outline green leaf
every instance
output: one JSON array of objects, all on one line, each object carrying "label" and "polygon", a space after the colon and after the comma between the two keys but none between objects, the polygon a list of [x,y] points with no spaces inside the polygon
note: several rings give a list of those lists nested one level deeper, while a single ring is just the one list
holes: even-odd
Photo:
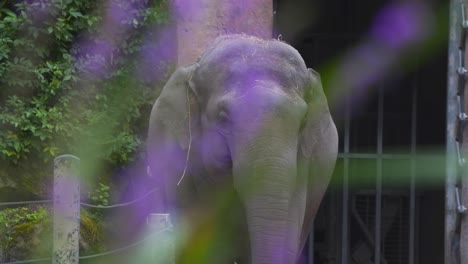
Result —
[{"label": "green leaf", "polygon": [[[16,18],[17,17],[15,13],[10,10],[5,8],[0,8],[0,13],[4,13],[8,16],[12,18]],[[1,3],[0,6],[1,7]]]},{"label": "green leaf", "polygon": [[76,17],[74,18],[83,17],[82,13],[81,13],[77,11],[70,11],[71,16]]},{"label": "green leaf", "polygon": [[21,147],[20,143],[18,142],[14,142],[14,148],[18,153],[20,151]]}]

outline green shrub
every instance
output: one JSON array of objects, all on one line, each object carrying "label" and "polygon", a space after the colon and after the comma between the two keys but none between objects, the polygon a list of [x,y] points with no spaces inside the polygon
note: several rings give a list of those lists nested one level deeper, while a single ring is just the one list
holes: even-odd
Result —
[{"label": "green shrub", "polygon": [[51,230],[49,214],[46,208],[42,207],[20,207],[22,208],[6,209],[0,212],[0,237],[3,237],[0,241],[0,248],[3,256],[2,262],[7,262],[13,260],[21,260],[25,259],[29,256],[33,255],[41,257],[47,257],[50,255],[51,235]]},{"label": "green shrub", "polygon": [[[51,256],[52,242],[52,216],[47,208],[42,206],[31,206],[27,207],[22,207],[6,209],[0,211],[0,251],[0,262],[5,262],[35,258],[45,258]],[[94,254],[105,250],[103,243],[104,226],[100,219],[83,209],[80,218],[80,255],[85,255]]]},{"label": "green shrub", "polygon": [[[3,237],[0,241],[0,248],[4,259],[1,261],[8,261],[12,258],[18,259],[32,254],[32,250],[44,251],[44,248],[40,249],[39,248],[41,237],[46,236],[50,236],[44,241],[51,241],[50,222],[48,218],[49,213],[47,211],[44,207],[38,207],[34,209],[23,207],[20,208],[6,209],[0,212],[0,237]],[[48,252],[35,252],[42,256],[51,254]]]}]

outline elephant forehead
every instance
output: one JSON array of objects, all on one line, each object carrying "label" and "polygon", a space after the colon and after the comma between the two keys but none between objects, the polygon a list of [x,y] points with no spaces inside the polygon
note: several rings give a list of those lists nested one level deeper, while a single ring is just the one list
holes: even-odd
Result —
[{"label": "elephant forehead", "polygon": [[[277,41],[253,41],[249,39],[234,39],[236,40],[226,41],[208,49],[199,60],[199,67],[195,78],[201,79],[200,83],[206,83],[217,86],[216,89],[220,86],[225,88],[236,87],[252,87],[256,82],[264,80],[274,81],[287,89],[296,91],[302,89],[308,77],[308,72],[303,60],[295,49],[284,43]],[[210,90],[210,86],[205,88]],[[303,91],[298,91],[300,95]],[[210,79],[209,83],[206,79]]]},{"label": "elephant forehead", "polygon": [[287,44],[280,41],[274,40],[267,41],[251,37],[239,37],[237,38],[232,38],[220,41],[215,41],[202,55],[199,60],[200,66],[211,67],[217,67],[225,65],[230,65],[238,62],[248,64],[255,62],[264,66],[269,66],[277,65],[278,68],[288,65],[295,68],[306,69],[305,63],[299,53],[294,48]]},{"label": "elephant forehead", "polygon": [[304,64],[304,62],[297,50],[291,46],[284,42],[274,39],[266,40],[251,36],[241,35],[225,35],[217,38],[209,45],[199,59],[202,61],[211,57],[222,56],[227,53],[233,52],[246,51],[255,53],[255,50],[262,49],[287,57],[294,56],[298,63]]}]

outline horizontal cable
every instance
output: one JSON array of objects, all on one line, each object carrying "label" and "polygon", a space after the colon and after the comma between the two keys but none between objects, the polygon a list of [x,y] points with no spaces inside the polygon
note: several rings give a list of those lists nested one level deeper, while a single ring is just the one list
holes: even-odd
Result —
[{"label": "horizontal cable", "polygon": [[158,188],[154,188],[154,189],[150,191],[143,196],[132,201],[124,203],[120,203],[106,206],[102,205],[95,205],[82,202],[80,204],[87,207],[94,208],[105,209],[109,209],[119,207],[127,206],[137,202],[144,199],[156,191],[160,189]]},{"label": "horizontal cable", "polygon": [[14,264],[31,263],[39,262],[50,261],[51,259],[51,257],[46,258],[35,259],[20,261],[8,262],[4,262],[0,263],[1,264]]},{"label": "horizontal cable", "polygon": [[[102,253],[90,255],[82,256],[78,258],[81,259],[87,259],[99,257],[104,256],[106,256],[128,250],[141,244],[151,239],[151,237],[161,234],[166,231],[170,231],[172,229],[168,228],[165,228],[165,229],[154,232],[141,240],[133,243],[121,248],[116,249]],[[49,256],[48,258],[34,259],[21,261],[9,262],[4,262],[0,263],[1,264],[13,264],[30,263],[48,261],[52,260]]]},{"label": "horizontal cable", "polygon": [[151,233],[152,234],[146,236],[145,238],[141,240],[128,245],[124,247],[112,250],[107,252],[97,254],[82,256],[78,258],[81,259],[87,259],[94,258],[98,257],[105,256],[118,253],[124,251],[128,250],[141,244],[149,240],[153,236],[161,234],[166,231],[170,231],[172,229],[168,228],[167,228]]},{"label": "horizontal cable", "polygon": [[29,204],[46,203],[51,203],[54,201],[52,200],[38,200],[34,201],[26,201],[8,202],[4,202],[0,203],[0,206],[19,205]]},{"label": "horizontal cable", "polygon": [[[137,202],[144,199],[159,189],[160,188],[155,188],[147,193],[143,196],[134,200],[129,202],[116,204],[107,206],[97,205],[90,204],[82,202],[80,204],[87,207],[105,209],[120,207],[126,206]],[[21,205],[31,204],[46,203],[51,203],[54,201],[50,199],[48,200],[44,200],[26,201],[8,202],[4,202],[0,203],[0,206]]]}]

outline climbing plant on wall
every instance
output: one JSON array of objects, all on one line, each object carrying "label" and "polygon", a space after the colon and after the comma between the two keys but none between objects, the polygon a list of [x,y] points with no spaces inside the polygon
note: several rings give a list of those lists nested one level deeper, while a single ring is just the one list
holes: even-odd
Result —
[{"label": "climbing plant on wall", "polygon": [[171,35],[167,29],[169,18],[167,0],[120,0],[98,1],[68,0],[10,1],[2,0],[0,5],[0,179],[31,189],[37,188],[37,183],[49,184],[45,179],[51,174],[51,161],[55,156],[65,153],[70,153],[98,161],[104,161],[113,166],[120,166],[132,161],[145,136],[145,128],[152,102],[157,97],[160,85],[166,78],[172,55]]}]

